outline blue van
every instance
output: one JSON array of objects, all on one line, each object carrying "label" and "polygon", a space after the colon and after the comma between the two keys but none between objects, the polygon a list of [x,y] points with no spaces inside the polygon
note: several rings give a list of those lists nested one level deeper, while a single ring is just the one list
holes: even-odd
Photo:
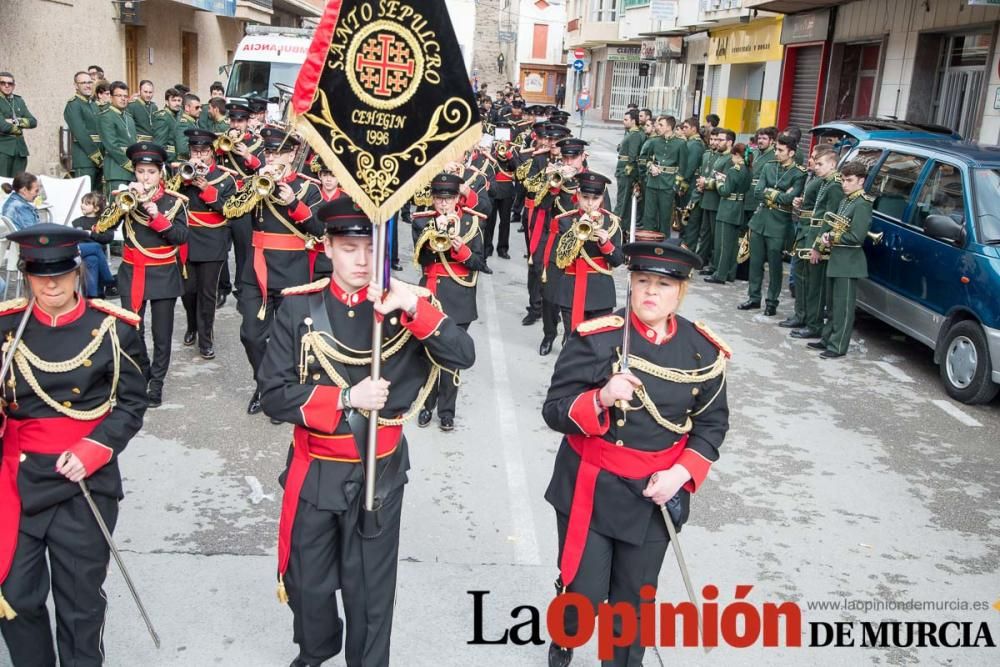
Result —
[{"label": "blue van", "polygon": [[963,140],[946,128],[908,124],[904,122],[867,120],[830,123],[813,128],[816,136],[838,138],[843,160],[860,160],[870,166],[865,189],[874,196],[872,234],[866,245],[870,278],[859,283],[857,306],[933,349],[945,389],[952,398],[970,404],[990,402],[1000,389],[1000,147],[984,146]]}]

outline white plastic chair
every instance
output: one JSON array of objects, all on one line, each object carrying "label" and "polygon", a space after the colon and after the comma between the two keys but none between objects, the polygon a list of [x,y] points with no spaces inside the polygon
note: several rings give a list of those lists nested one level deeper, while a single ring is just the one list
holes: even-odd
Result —
[{"label": "white plastic chair", "polygon": [[81,214],[80,201],[85,193],[90,192],[91,184],[89,176],[70,179],[60,179],[40,174],[39,181],[45,193],[46,202],[51,205],[50,213],[52,223],[66,225]]},{"label": "white plastic chair", "polygon": [[3,299],[13,298],[20,295],[22,290],[21,275],[17,265],[18,257],[17,245],[6,238],[9,233],[15,231],[15,227],[7,217],[0,215],[0,273],[3,273],[5,284]]}]

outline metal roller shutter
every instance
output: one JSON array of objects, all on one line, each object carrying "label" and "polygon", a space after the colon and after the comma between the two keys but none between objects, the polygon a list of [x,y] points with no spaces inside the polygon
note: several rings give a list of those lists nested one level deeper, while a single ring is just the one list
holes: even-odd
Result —
[{"label": "metal roller shutter", "polygon": [[822,60],[822,46],[797,47],[794,77],[788,124],[798,126],[805,136],[813,125],[816,108],[817,92]]},{"label": "metal roller shutter", "polygon": [[719,114],[720,106],[721,70],[722,65],[713,65],[708,67],[708,79],[707,94],[710,99],[710,106],[709,113]]}]

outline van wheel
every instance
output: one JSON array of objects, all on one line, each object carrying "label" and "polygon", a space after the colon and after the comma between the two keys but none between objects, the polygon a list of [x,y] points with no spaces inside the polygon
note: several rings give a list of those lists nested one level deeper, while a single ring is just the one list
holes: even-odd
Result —
[{"label": "van wheel", "polygon": [[943,348],[943,355],[940,366],[940,375],[949,396],[965,404],[980,404],[989,402],[1000,391],[1000,387],[991,380],[991,366],[986,338],[980,326],[975,321],[965,320],[954,325],[947,333]]}]

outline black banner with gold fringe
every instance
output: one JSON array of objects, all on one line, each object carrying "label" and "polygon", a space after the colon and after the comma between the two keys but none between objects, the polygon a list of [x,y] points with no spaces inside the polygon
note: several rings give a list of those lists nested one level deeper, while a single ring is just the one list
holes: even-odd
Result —
[{"label": "black banner with gold fringe", "polygon": [[338,178],[343,189],[377,225],[392,216],[450,160],[461,159],[462,154],[479,140],[481,129],[480,115],[446,6],[442,0],[330,0],[298,77],[292,102],[292,116],[297,129]]}]

